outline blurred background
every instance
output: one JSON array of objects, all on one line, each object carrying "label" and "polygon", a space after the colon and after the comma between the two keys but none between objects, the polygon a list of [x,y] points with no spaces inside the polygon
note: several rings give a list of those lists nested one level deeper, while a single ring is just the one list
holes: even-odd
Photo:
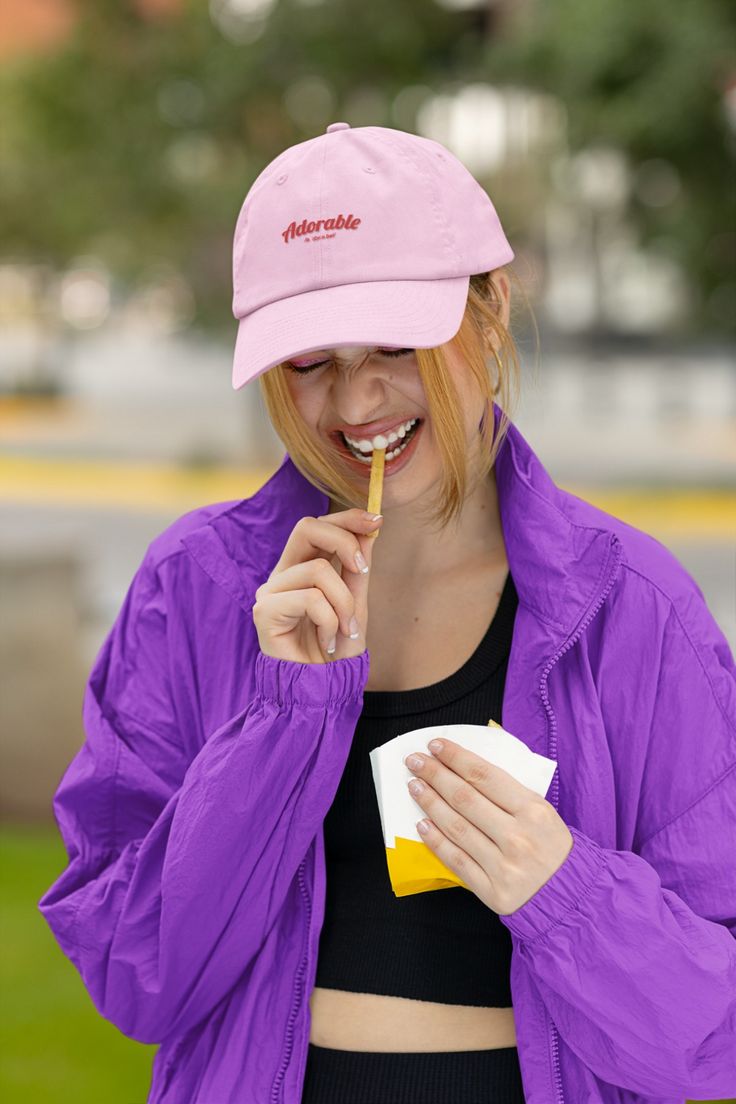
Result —
[{"label": "blurred background", "polygon": [[144,1104],[154,1049],[130,1041],[98,1016],[73,966],[63,957],[35,904],[68,861],[52,816],[51,796],[82,739],[83,684],[149,541],[180,514],[205,503],[247,498],[269,477],[284,456],[254,384],[232,391],[231,240],[238,212],[253,179],[283,148],[320,134],[335,120],[407,130],[441,141],[463,161],[491,195],[517,256],[512,266],[529,299],[512,302],[512,326],[524,367],[523,402],[513,418],[558,484],[652,534],[672,551],[695,578],[733,650],[736,646],[736,8],[721,0],[371,0],[4,0],[0,5],[0,840],[2,863],[2,1042],[0,1096],[9,1102]]}]

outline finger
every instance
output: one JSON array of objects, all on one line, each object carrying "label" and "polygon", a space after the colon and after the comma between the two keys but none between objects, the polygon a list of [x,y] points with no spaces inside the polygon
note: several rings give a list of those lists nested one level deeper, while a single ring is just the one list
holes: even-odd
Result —
[{"label": "finger", "polygon": [[[464,837],[464,842],[458,842],[449,835],[450,828],[439,823],[429,811],[425,811],[417,826],[420,837],[449,869],[456,873],[466,887],[477,894],[489,885],[489,877],[486,867],[500,858],[500,853],[491,840],[471,842],[468,833]],[[475,854],[467,848],[471,846],[476,846]],[[481,858],[479,848],[483,848],[483,854]]]},{"label": "finger", "polygon": [[358,508],[351,508],[346,510],[317,516],[317,520],[322,520],[341,527],[353,529],[355,520],[361,522],[365,520],[372,523],[374,517],[378,516],[382,522],[383,516],[376,513]]},{"label": "finger", "polygon": [[515,830],[516,824],[515,818],[497,805],[476,788],[471,782],[465,780],[431,756],[422,756],[423,763],[421,767],[406,766],[436,794],[446,808],[452,809],[454,813],[473,825],[479,831],[502,846],[509,834]]},{"label": "finger", "polygon": [[357,535],[359,547],[362,554],[367,572],[353,573],[342,571],[341,577],[353,599],[355,607],[355,613],[361,627],[367,631],[368,599],[373,553],[375,543],[371,538],[370,534],[366,535]]},{"label": "finger", "polygon": [[300,591],[312,588],[319,589],[335,614],[335,629],[350,637],[350,622],[355,613],[355,598],[334,566],[322,558],[297,564],[271,577],[267,585],[266,593],[282,595],[292,591]]},{"label": "finger", "polygon": [[339,629],[338,616],[320,589],[312,587],[278,594],[266,592],[258,601],[264,621],[269,625],[272,635],[278,636],[283,633],[292,631],[296,625],[306,617],[313,623],[324,651]]},{"label": "finger", "polygon": [[[383,523],[370,521],[362,510],[349,511],[350,518],[342,524],[325,518],[303,517],[296,524],[273,572],[280,572],[298,563],[322,556],[326,553],[338,557],[342,565],[355,574],[361,574],[361,567],[355,562],[355,553],[362,550],[358,534],[367,534]],[[345,515],[330,515],[331,519],[343,517]]]},{"label": "finger", "polygon": [[511,815],[517,815],[528,802],[531,794],[538,796],[501,767],[488,761],[451,740],[442,737],[443,748],[439,750],[430,749],[432,758],[469,783],[498,807]]}]

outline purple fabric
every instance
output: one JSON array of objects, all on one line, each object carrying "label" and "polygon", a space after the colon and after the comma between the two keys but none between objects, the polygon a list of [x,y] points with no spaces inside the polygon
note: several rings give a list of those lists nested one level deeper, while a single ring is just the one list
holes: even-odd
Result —
[{"label": "purple fabric", "polygon": [[[307,1054],[309,1013],[325,894],[323,822],[339,784],[361,708],[371,654],[314,665],[277,660],[261,653],[251,613],[256,588],[269,576],[298,517],[328,513],[329,499],[304,479],[288,456],[253,498],[206,506],[182,516],[151,542],[91,671],[82,706],[86,740],[60,780],[53,808],[69,856],[67,867],[37,904],[64,953],[75,964],[98,1011],[132,1039],[159,1044],[147,1104],[299,1104]],[[495,466],[507,556],[519,597],[501,723],[533,749],[559,762],[547,797],[569,826],[575,842],[563,865],[523,907],[502,919],[513,935],[511,986],[525,1095],[529,1104],[674,1102],[736,1095],[736,671],[733,656],[695,581],[662,543],[556,486],[513,422]]]}]

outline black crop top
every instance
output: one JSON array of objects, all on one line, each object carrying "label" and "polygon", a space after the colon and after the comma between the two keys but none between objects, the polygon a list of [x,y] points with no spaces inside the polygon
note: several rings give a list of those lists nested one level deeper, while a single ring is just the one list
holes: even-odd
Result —
[{"label": "black crop top", "polygon": [[503,693],[518,597],[509,571],[496,613],[481,643],[465,664],[450,676],[429,686],[400,691],[364,691],[363,707],[341,781],[324,823],[326,870],[326,898],[315,984],[324,988],[389,995],[443,1003],[479,1006],[512,1007],[509,976],[512,945],[510,932],[476,895],[461,885],[396,898],[390,882],[369,752],[401,733],[418,728],[447,723],[487,724],[490,718],[500,724]]}]

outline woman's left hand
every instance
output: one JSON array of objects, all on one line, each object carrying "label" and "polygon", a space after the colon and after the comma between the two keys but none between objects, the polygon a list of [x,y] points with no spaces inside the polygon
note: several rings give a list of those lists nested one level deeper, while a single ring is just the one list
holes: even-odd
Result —
[{"label": "woman's left hand", "polygon": [[406,762],[407,767],[425,784],[424,792],[411,795],[430,820],[429,831],[421,837],[444,864],[461,878],[464,883],[482,902],[499,915],[510,914],[526,903],[560,867],[572,849],[573,838],[566,824],[548,801],[516,780],[513,776],[450,740],[443,739],[443,749],[429,756],[420,754],[425,764],[419,769]]}]

